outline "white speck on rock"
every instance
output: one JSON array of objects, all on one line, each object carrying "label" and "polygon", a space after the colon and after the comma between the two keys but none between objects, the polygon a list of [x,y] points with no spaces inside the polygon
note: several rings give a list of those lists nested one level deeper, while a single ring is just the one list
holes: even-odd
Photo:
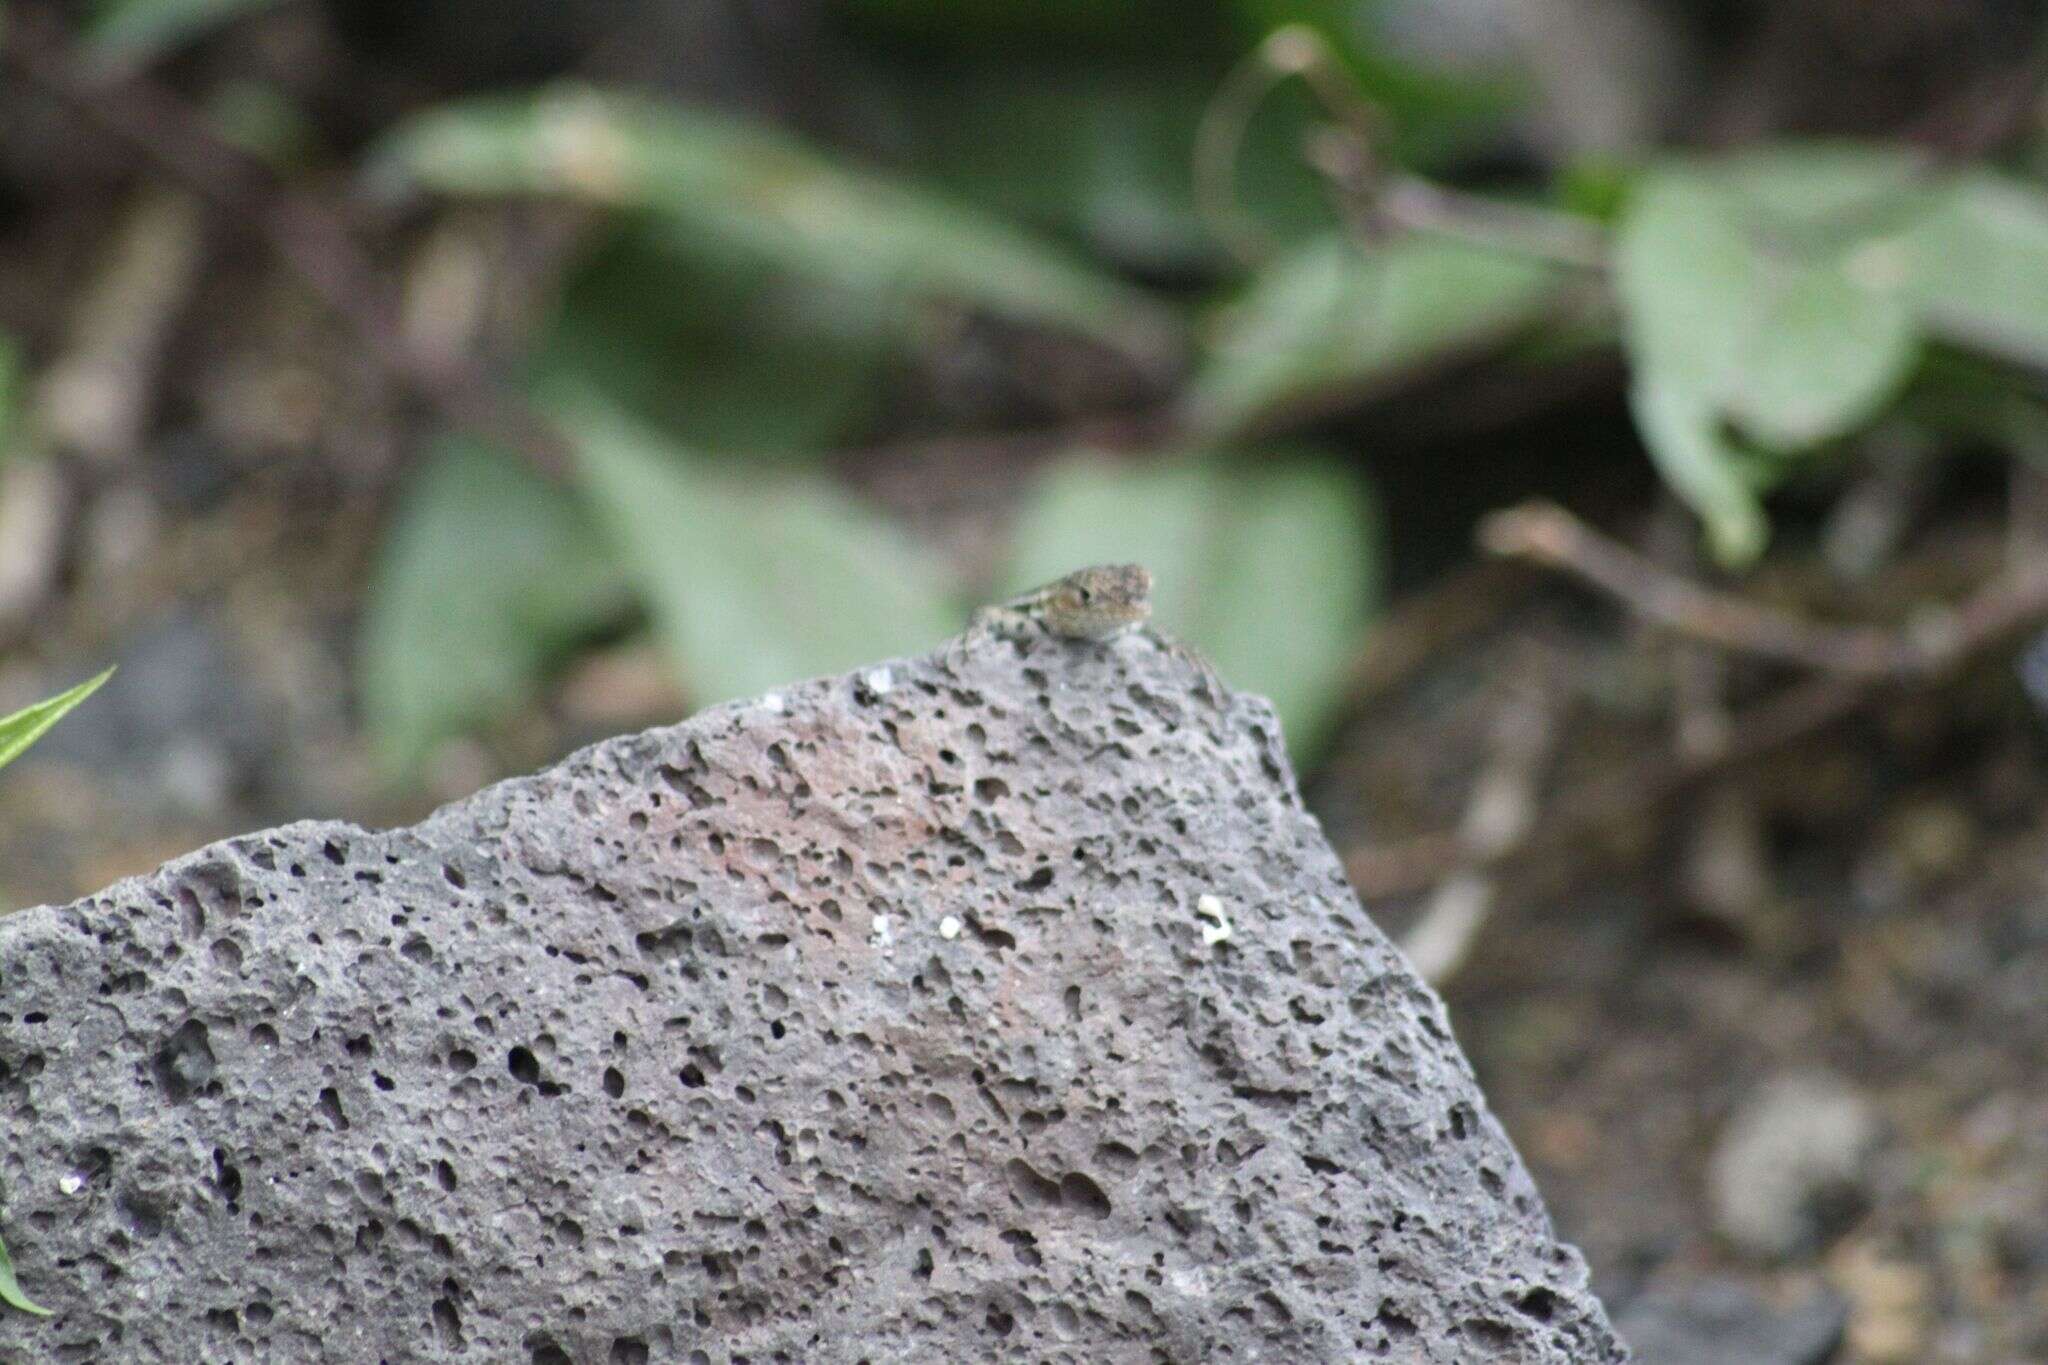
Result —
[{"label": "white speck on rock", "polygon": [[785,701],[781,693],[771,692],[760,697],[759,705],[765,710],[775,714],[783,714],[786,709]]},{"label": "white speck on rock", "polygon": [[939,927],[941,937],[949,940],[958,938],[963,928],[962,922],[957,916],[947,915],[942,918]]},{"label": "white speck on rock", "polygon": [[75,1173],[70,1173],[60,1178],[58,1185],[61,1192],[67,1196],[74,1195],[84,1188],[86,1182],[83,1177]]},{"label": "white speck on rock", "polygon": [[891,917],[887,914],[879,913],[872,916],[870,943],[885,954],[892,952],[895,942],[894,930]]},{"label": "white speck on rock", "polygon": [[1198,898],[1195,908],[1197,915],[1212,922],[1203,924],[1201,931],[1205,945],[1212,946],[1230,939],[1234,932],[1232,924],[1226,915],[1222,901],[1213,894],[1204,894]]},{"label": "white speck on rock", "polygon": [[883,667],[869,670],[861,678],[866,689],[876,696],[886,695],[893,687],[893,672],[889,668]]}]

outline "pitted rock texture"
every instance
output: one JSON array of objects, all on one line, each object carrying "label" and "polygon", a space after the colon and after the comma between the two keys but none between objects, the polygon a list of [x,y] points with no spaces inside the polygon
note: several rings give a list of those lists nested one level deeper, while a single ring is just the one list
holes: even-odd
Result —
[{"label": "pitted rock texture", "polygon": [[309,822],[221,843],[77,903],[0,920],[0,1225],[25,1285],[56,1317],[0,1314],[0,1360],[678,1362],[1620,1361],[1625,1354],[1452,1041],[1442,1007],[1361,913],[1295,787],[1265,704],[1211,693],[1200,672],[1143,634],[1107,645],[1008,640],[814,683],[592,748],[391,833]]}]

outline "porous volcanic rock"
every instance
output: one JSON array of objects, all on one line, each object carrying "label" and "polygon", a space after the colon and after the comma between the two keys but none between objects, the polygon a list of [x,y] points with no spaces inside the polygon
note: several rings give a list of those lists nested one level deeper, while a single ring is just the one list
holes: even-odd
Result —
[{"label": "porous volcanic rock", "polygon": [[1295,786],[1268,706],[1212,691],[1201,672],[1142,633],[1106,645],[1007,640],[819,681],[594,747],[392,832],[307,822],[223,842],[69,905],[0,920],[0,1230],[48,1320],[0,1312],[0,1360],[682,1362],[1621,1361],[1626,1355],[1453,1042],[1442,1006],[1361,912]]}]

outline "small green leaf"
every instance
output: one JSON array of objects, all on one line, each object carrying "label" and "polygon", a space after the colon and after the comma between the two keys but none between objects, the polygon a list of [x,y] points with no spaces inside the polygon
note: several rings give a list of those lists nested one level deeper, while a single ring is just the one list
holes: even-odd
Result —
[{"label": "small green leaf", "polygon": [[93,678],[66,691],[0,719],[0,767],[10,763],[74,708],[86,699],[112,676],[114,669],[110,668]]},{"label": "small green leaf", "polygon": [[227,21],[277,4],[280,0],[101,0],[85,30],[84,45],[90,58],[110,66],[138,67]]},{"label": "small green leaf", "polygon": [[4,1242],[0,1242],[0,1302],[26,1313],[47,1318],[53,1311],[30,1300],[20,1286]]},{"label": "small green leaf", "polygon": [[1179,344],[1173,315],[1153,299],[1003,221],[881,174],[856,170],[778,131],[704,111],[580,86],[557,86],[535,94],[461,102],[414,117],[388,136],[373,160],[373,174],[454,194],[552,193],[643,209],[695,249],[744,250],[773,265],[902,299],[951,301],[1078,331],[1145,356],[1169,353]]},{"label": "small green leaf", "polygon": [[1540,263],[1441,237],[1416,234],[1369,253],[1334,235],[1317,239],[1283,257],[1262,273],[1221,317],[1218,334],[1194,381],[1191,402],[1197,429],[1223,435],[1252,428],[1277,412],[1298,405],[1315,405],[1460,350],[1502,340],[1539,317],[1553,293],[1558,275]]},{"label": "small green leaf", "polygon": [[1263,694],[1275,703],[1296,756],[1315,753],[1342,703],[1344,678],[1378,602],[1382,546],[1376,507],[1363,483],[1339,463],[1319,455],[1270,450],[1240,464],[1209,457],[1178,457],[1136,467],[1083,458],[1058,466],[1036,487],[1021,516],[1006,587],[1027,588],[1088,563],[1131,560],[1150,566],[1155,577],[1155,618],[1162,628],[1202,649],[1230,684]]},{"label": "small green leaf", "polygon": [[661,637],[693,697],[704,703],[754,695],[777,685],[932,646],[961,627],[963,618],[944,590],[939,571],[890,526],[830,482],[817,478],[741,479],[727,476],[686,447],[634,420],[594,392],[564,393],[557,404],[564,427],[579,443],[583,483],[624,552]]},{"label": "small green leaf", "polygon": [[1653,371],[1637,375],[1630,392],[1631,409],[1652,459],[1663,479],[1702,519],[1713,555],[1724,567],[1741,567],[1754,561],[1764,546],[1769,532],[1760,502],[1748,479],[1745,453],[1727,439],[1712,405],[1696,389],[1679,382],[1662,382]]},{"label": "small green leaf", "polygon": [[529,694],[543,669],[577,640],[618,615],[626,603],[624,578],[607,546],[572,497],[529,472],[515,458],[472,440],[449,438],[439,442],[405,494],[381,550],[364,611],[360,664],[364,714],[386,764],[396,772],[410,771],[438,741],[508,710]]}]

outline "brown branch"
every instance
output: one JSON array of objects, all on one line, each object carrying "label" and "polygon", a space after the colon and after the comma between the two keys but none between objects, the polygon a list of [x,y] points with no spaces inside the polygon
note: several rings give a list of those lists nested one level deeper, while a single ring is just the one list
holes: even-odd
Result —
[{"label": "brown branch", "polygon": [[[1757,759],[1823,729],[1902,686],[1938,675],[2048,619],[2048,561],[2034,558],[1991,580],[1966,600],[1894,635],[1868,628],[1818,627],[1691,584],[1607,540],[1555,507],[1539,506],[1501,514],[1481,532],[1491,548],[1528,556],[1571,571],[1619,597],[1644,615],[1704,640],[1822,670],[1731,718],[1718,747],[1656,755],[1628,764],[1563,794],[1522,842],[1476,864],[1483,868],[1557,849],[1596,832],[1603,825],[1660,805],[1707,776]],[[1416,893],[1475,863],[1455,834],[1436,832],[1388,845],[1358,847],[1346,854],[1346,867],[1358,892],[1369,900]]]},{"label": "brown branch", "polygon": [[1832,673],[1872,678],[1913,676],[1940,669],[1957,655],[1959,634],[1975,640],[1992,624],[1990,619],[1963,623],[1965,613],[2004,621],[2018,608],[2023,615],[2048,611],[2048,579],[2034,574],[2000,582],[1938,627],[1911,629],[1904,632],[1812,622],[1695,583],[1661,567],[1623,545],[1604,536],[1556,505],[1538,502],[1490,515],[1480,525],[1479,540],[1493,554],[1516,556],[1571,573],[1620,600],[1639,615],[1686,636],[1757,656]]},{"label": "brown branch", "polygon": [[1384,167],[1359,129],[1347,125],[1323,128],[1308,144],[1307,161],[1340,193],[1340,203],[1362,239],[1379,242],[1396,232],[1420,232],[1452,237],[1480,247],[1543,261],[1565,268],[1598,273],[1608,268],[1606,232],[1592,221],[1576,215],[1472,193]]},{"label": "brown branch", "polygon": [[223,140],[177,94],[140,74],[100,80],[70,48],[61,25],[44,6],[17,3],[9,7],[4,41],[0,41],[0,66],[133,147],[211,204],[223,219],[255,231],[324,304],[357,332],[375,360],[392,377],[435,409],[449,424],[515,451],[547,479],[563,480],[571,473],[570,445],[548,420],[516,393],[467,363],[421,357],[410,347],[400,326],[393,290],[332,212],[310,196],[281,185],[262,163]]}]

